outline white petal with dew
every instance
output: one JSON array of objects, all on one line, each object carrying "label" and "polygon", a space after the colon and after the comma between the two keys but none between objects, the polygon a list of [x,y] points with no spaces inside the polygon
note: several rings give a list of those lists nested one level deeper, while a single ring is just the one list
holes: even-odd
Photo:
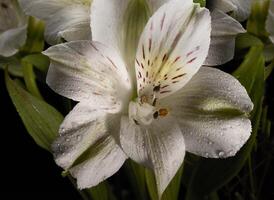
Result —
[{"label": "white petal with dew", "polygon": [[78,187],[82,189],[94,186],[98,184],[119,170],[127,157],[116,143],[113,137],[109,133],[106,126],[105,126],[107,114],[103,111],[88,105],[89,102],[82,102],[77,104],[73,110],[67,115],[60,127],[59,131],[60,135],[53,144],[52,147],[56,163],[63,168],[71,172],[72,176],[76,178]]},{"label": "white petal with dew", "polygon": [[58,45],[52,47],[42,53],[50,57],[51,63],[47,77],[47,83],[54,91],[64,96],[72,99],[76,101],[91,100],[90,103],[99,106],[100,108],[105,107],[106,109],[110,106],[115,107],[119,110],[123,101],[125,101],[129,98],[131,90],[131,86],[128,73],[124,64],[120,57],[111,49],[97,42],[85,41],[77,41]]},{"label": "white petal with dew", "polygon": [[172,96],[168,97],[160,103],[170,107],[169,108],[173,116],[177,119],[184,136],[186,146],[186,150],[192,153],[206,157],[219,158],[234,156],[249,138],[251,131],[251,123],[247,116],[249,112],[253,109],[253,105],[244,87],[232,76],[217,69],[205,67],[203,67],[182,90]]},{"label": "white petal with dew", "polygon": [[127,157],[120,148],[115,142],[116,141],[110,136],[100,141],[96,144],[90,148],[88,153],[89,158],[85,161],[76,166],[71,168],[70,171],[73,177],[77,178],[77,185],[80,189],[89,188],[95,186],[111,176],[119,170],[123,164]]},{"label": "white petal with dew", "polygon": [[158,192],[159,196],[161,196],[181,165],[183,161],[185,153],[185,148],[184,139],[182,134],[177,124],[175,119],[167,117],[162,119],[155,120],[151,125],[145,126],[136,125],[132,120],[125,116],[122,118],[121,125],[120,140],[121,146],[125,153],[132,159],[139,163],[151,168],[154,172],[156,180]]},{"label": "white petal with dew", "polygon": [[211,11],[212,22],[212,26],[211,39],[209,51],[207,58],[204,64],[204,65],[213,66],[220,65],[225,63],[229,61],[234,58],[235,43],[235,39],[237,35],[237,34],[246,32],[246,31],[238,21],[227,15],[221,11],[216,10],[212,12]]},{"label": "white petal with dew", "polygon": [[204,8],[200,8],[199,4],[193,4],[192,1],[183,1],[173,0],[163,6],[152,16],[147,24],[139,42],[136,58],[136,65],[135,63],[138,92],[140,96],[144,95],[151,96],[155,86],[160,87],[157,94],[157,98],[162,98],[173,93],[185,85],[189,80],[198,70],[204,62],[208,52],[210,42],[211,22],[209,11]]}]

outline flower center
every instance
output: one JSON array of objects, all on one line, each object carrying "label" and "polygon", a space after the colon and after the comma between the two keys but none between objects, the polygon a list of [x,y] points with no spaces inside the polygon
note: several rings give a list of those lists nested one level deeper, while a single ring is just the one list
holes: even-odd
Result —
[{"label": "flower center", "polygon": [[152,122],[160,117],[164,117],[168,115],[169,113],[168,109],[166,108],[158,108],[155,101],[153,101],[152,106],[149,102],[149,98],[147,96],[143,95],[135,101],[131,101],[129,105],[129,118],[137,125],[141,125],[145,126],[151,124]]}]

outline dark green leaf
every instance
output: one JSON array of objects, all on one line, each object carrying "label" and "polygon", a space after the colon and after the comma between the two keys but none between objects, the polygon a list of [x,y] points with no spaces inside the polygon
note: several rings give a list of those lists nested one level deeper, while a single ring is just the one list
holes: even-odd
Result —
[{"label": "dark green leaf", "polygon": [[38,145],[47,150],[50,151],[50,147],[53,140],[57,137],[58,133],[59,126],[63,119],[63,117],[56,109],[45,102],[33,96],[25,90],[9,77],[7,69],[5,73],[5,78],[7,89],[12,101],[24,124],[27,130],[32,137]]},{"label": "dark green leaf", "polygon": [[137,199],[144,199],[142,200],[148,199],[148,197],[146,185],[145,168],[142,166],[129,159],[128,159],[125,164],[127,175],[129,178],[130,184],[136,198]]},{"label": "dark green leaf", "polygon": [[[163,195],[161,199],[162,200],[174,200],[178,199],[181,184],[181,180],[183,169],[183,165],[182,165],[168,186]],[[147,169],[146,170],[146,180],[149,193],[152,200],[158,200],[158,197],[156,184],[155,177],[152,171]]]},{"label": "dark green leaf", "polygon": [[91,196],[93,200],[114,200],[116,199],[111,190],[107,182],[105,181],[92,188],[84,190],[84,192],[88,194],[88,196]]},{"label": "dark green leaf", "polygon": [[251,14],[248,20],[247,25],[247,30],[248,32],[257,36],[264,40],[267,40],[268,34],[265,28],[266,17],[267,17],[269,5],[269,0],[261,0],[257,1],[254,1],[252,5],[251,12]]}]

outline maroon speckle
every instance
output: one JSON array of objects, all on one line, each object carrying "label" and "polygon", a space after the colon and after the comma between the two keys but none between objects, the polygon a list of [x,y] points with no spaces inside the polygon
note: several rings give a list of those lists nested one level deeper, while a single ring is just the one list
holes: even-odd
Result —
[{"label": "maroon speckle", "polygon": [[175,63],[182,57],[179,56],[177,57],[176,58],[173,63]]},{"label": "maroon speckle", "polygon": [[145,57],[145,52],[144,45],[142,45],[142,46],[143,59],[145,60],[146,56]]},{"label": "maroon speckle", "polygon": [[112,62],[111,63],[114,67],[114,68],[118,69],[114,62],[108,57],[106,58],[110,61],[108,62]]},{"label": "maroon speckle", "polygon": [[183,68],[180,67],[175,70],[178,71]]},{"label": "maroon speckle", "polygon": [[185,73],[183,74],[181,74],[172,78],[172,80],[174,80],[178,78],[182,77],[187,74]]},{"label": "maroon speckle", "polygon": [[196,60],[198,58],[196,57],[193,58],[186,63],[189,64]]},{"label": "maroon speckle", "polygon": [[166,85],[162,87],[160,88],[163,89],[169,86],[170,85]]},{"label": "maroon speckle", "polygon": [[152,43],[152,39],[150,37],[149,42],[149,52],[151,52]]},{"label": "maroon speckle", "polygon": [[169,90],[165,90],[167,91],[161,91],[160,94],[168,93],[172,91]]},{"label": "maroon speckle", "polygon": [[161,30],[162,30],[164,23],[166,15],[166,13],[164,13],[164,14],[161,21]]},{"label": "maroon speckle", "polygon": [[140,64],[138,60],[136,58],[136,62],[139,67],[140,65]]},{"label": "maroon speckle", "polygon": [[140,71],[137,73],[139,73],[139,77],[142,78],[142,75]]},{"label": "maroon speckle", "polygon": [[141,63],[141,66],[144,70],[144,66],[143,63]]},{"label": "maroon speckle", "polygon": [[165,54],[162,59],[162,62],[165,62],[168,58],[167,54]]}]

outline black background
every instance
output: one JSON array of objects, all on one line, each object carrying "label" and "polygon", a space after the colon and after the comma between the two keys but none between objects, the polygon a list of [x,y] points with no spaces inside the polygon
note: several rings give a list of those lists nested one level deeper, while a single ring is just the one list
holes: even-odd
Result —
[{"label": "black background", "polygon": [[61,176],[61,169],[55,164],[51,154],[37,146],[33,140],[26,131],[8,95],[5,85],[3,72],[1,69],[0,74],[0,98],[1,120],[1,125],[0,129],[1,139],[0,149],[1,155],[1,169],[0,173],[1,187],[0,191],[6,198],[4,199],[35,199],[39,200],[44,199],[57,199],[76,200],[81,199],[79,195],[70,182]]}]

